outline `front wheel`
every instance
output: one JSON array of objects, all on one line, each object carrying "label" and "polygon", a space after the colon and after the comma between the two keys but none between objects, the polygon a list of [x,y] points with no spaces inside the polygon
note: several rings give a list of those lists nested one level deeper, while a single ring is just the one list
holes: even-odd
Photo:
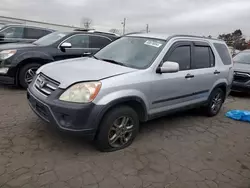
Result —
[{"label": "front wheel", "polygon": [[205,108],[206,115],[210,117],[215,116],[218,114],[221,108],[223,103],[224,103],[225,98],[225,94],[222,89],[218,88],[216,88],[211,94],[209,98],[208,104]]},{"label": "front wheel", "polygon": [[137,114],[131,107],[127,106],[119,106],[115,108],[114,108],[105,115],[100,125],[100,128],[96,139],[96,143],[99,150],[106,152],[114,151],[122,149],[128,146],[132,143],[138,132],[139,128],[139,119]]},{"label": "front wheel", "polygon": [[26,89],[28,86],[32,81],[36,73],[36,72],[41,65],[42,64],[32,63],[31,64],[23,65],[25,66],[21,67],[19,74],[19,82],[20,86]]}]

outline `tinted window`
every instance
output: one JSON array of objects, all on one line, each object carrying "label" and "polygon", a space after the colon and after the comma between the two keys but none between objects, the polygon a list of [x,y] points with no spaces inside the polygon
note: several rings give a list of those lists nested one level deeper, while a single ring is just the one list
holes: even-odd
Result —
[{"label": "tinted window", "polygon": [[171,54],[168,58],[167,60],[164,59],[164,61],[172,61],[177,63],[179,64],[180,70],[186,70],[190,69],[191,61],[191,50],[190,46],[179,46],[181,47],[177,47]]},{"label": "tinted window", "polygon": [[211,50],[210,52],[210,47],[204,46],[194,46],[194,54],[193,58],[194,58],[192,62],[192,69],[197,69],[206,68],[210,67],[210,56]]},{"label": "tinted window", "polygon": [[46,35],[45,30],[41,29],[33,28],[25,28],[24,31],[24,38],[29,39],[38,39]]},{"label": "tinted window", "polygon": [[214,67],[215,65],[215,57],[213,52],[211,48],[209,48],[210,62],[210,67]]},{"label": "tinted window", "polygon": [[73,36],[66,40],[65,42],[71,43],[73,49],[74,48],[89,48],[89,36],[87,35],[77,35]]},{"label": "tinted window", "polygon": [[0,33],[1,34],[3,34],[5,38],[23,38],[23,29],[24,31],[23,27],[7,27],[7,28],[2,30]]},{"label": "tinted window", "polygon": [[222,61],[224,65],[230,65],[232,63],[231,58],[229,51],[229,50],[226,45],[219,43],[214,43],[214,45],[216,49],[219,54]]},{"label": "tinted window", "polygon": [[250,64],[250,51],[248,52],[241,52],[236,55],[233,59],[237,64],[237,62],[240,63],[246,63]]},{"label": "tinted window", "polygon": [[111,43],[110,39],[104,37],[98,36],[90,36],[90,48],[102,48],[106,46],[110,43]]},{"label": "tinted window", "polygon": [[43,30],[43,36],[47,35],[53,32],[54,31],[47,30]]},{"label": "tinted window", "polygon": [[34,42],[34,44],[42,46],[50,45],[60,40],[68,34],[69,33],[63,32],[54,32],[52,33],[47,35],[41,38]]}]

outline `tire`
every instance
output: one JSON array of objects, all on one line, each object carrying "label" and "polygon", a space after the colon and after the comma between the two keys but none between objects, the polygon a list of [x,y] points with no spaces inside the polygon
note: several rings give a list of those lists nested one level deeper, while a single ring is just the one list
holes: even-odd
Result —
[{"label": "tire", "polygon": [[[132,144],[132,143],[136,136],[139,130],[139,119],[137,114],[131,107],[127,106],[118,106],[109,111],[104,117],[102,121],[101,120],[100,128],[97,134],[96,140],[96,145],[99,150],[103,152],[110,152],[122,149],[127,147]],[[115,135],[120,135],[121,137],[122,138],[115,137]],[[132,128],[130,127],[133,126]]]},{"label": "tire", "polygon": [[34,75],[32,76],[35,76],[35,71],[42,65],[40,64],[34,63],[30,63],[26,65],[25,65],[22,67],[21,68],[19,72],[18,81],[19,85],[23,88],[25,89],[28,88],[29,83],[26,81],[29,79],[26,79],[27,74],[29,74],[28,71],[32,70]]},{"label": "tire", "polygon": [[[217,89],[214,89],[210,95],[208,102],[209,103],[205,106],[204,111],[205,109],[205,114],[209,117],[211,117],[216,116],[219,112],[224,102],[225,98],[225,94],[223,90],[219,88],[215,88]],[[217,104],[217,106],[215,106],[215,101]]]}]

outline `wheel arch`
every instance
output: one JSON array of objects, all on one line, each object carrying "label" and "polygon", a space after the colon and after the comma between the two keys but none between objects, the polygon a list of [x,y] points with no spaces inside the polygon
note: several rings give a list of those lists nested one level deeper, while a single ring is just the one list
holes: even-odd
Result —
[{"label": "wheel arch", "polygon": [[223,91],[225,95],[223,103],[225,101],[228,89],[227,83],[226,82],[222,82],[220,83],[219,83],[216,85],[215,86],[211,91],[211,94],[215,89],[219,88],[223,90],[221,91]]},{"label": "wheel arch", "polygon": [[28,64],[33,63],[40,64],[41,66],[50,62],[51,62],[53,61],[49,59],[45,59],[37,57],[29,57],[31,58],[24,59],[17,64],[16,69],[16,74],[15,76],[16,84],[19,84],[19,76],[21,68]]},{"label": "wheel arch", "polygon": [[123,97],[110,102],[109,103],[105,105],[105,107],[103,111],[103,115],[106,114],[107,111],[111,110],[111,109],[120,105],[125,105],[129,106],[134,109],[137,113],[140,119],[140,121],[146,121],[147,119],[147,110],[146,106],[144,102],[140,97],[136,96],[130,96],[126,97]]},{"label": "wheel arch", "polygon": [[105,115],[106,114],[111,110],[117,107],[118,106],[128,106],[135,110],[135,111],[138,115],[140,121],[143,122],[147,121],[148,119],[147,110],[146,106],[144,102],[140,97],[136,96],[130,96],[126,97],[123,97],[110,102],[107,104],[106,104],[104,108],[98,116],[100,116],[99,117],[96,123],[97,124],[97,128],[96,135],[98,134],[100,126],[100,124]]}]

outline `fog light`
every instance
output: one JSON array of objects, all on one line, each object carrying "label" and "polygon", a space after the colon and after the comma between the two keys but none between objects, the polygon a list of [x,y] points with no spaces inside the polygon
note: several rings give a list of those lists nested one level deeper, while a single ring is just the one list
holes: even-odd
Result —
[{"label": "fog light", "polygon": [[61,126],[66,127],[64,128],[68,128],[72,126],[71,120],[69,116],[64,114],[60,114],[59,118],[60,116],[60,118],[59,122]]},{"label": "fog light", "polygon": [[0,74],[6,74],[8,72],[9,68],[0,68]]}]

